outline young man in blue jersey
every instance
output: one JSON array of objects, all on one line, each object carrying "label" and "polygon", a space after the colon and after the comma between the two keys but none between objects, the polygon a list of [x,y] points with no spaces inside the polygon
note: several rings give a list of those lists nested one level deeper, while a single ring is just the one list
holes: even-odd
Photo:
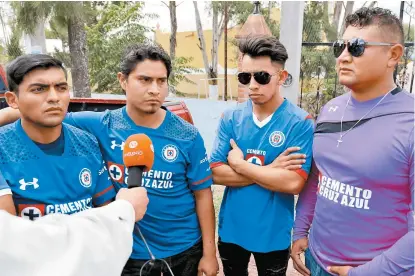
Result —
[{"label": "young man in blue jersey", "polygon": [[[249,88],[249,100],[239,105],[235,109],[226,111],[221,118],[210,161],[213,173],[214,183],[226,186],[220,211],[218,248],[222,261],[225,276],[239,276],[248,275],[247,267],[251,254],[254,256],[259,276],[285,275],[289,258],[294,210],[294,195],[302,190],[310,169],[313,128],[313,122],[307,113],[282,97],[279,87],[286,79],[288,73],[284,69],[284,64],[288,57],[285,47],[275,37],[250,37],[240,43],[239,48],[243,55],[241,72],[237,75],[239,82]],[[300,147],[289,166],[281,166],[280,158],[286,156],[285,152],[293,147]]]},{"label": "young man in blue jersey", "polygon": [[[168,78],[172,69],[170,57],[160,46],[149,44],[129,46],[121,62],[121,70],[118,74],[119,82],[126,95],[127,106],[117,110],[102,112],[79,112],[67,114],[65,122],[87,131],[97,137],[111,178],[117,190],[126,186],[128,178],[128,170],[123,163],[122,153],[125,141],[131,134],[144,133],[150,137],[154,146],[155,161],[152,169],[143,175],[143,185],[148,191],[149,203],[146,215],[138,224],[155,258],[166,260],[175,276],[217,275],[218,267],[215,244],[215,221],[211,188],[212,176],[203,140],[196,128],[161,106],[168,93]],[[160,260],[151,265],[147,262],[151,257],[140,235],[134,235],[133,253],[123,272],[124,276],[139,276],[141,268],[146,264],[141,275],[154,276],[168,273],[167,267]]]},{"label": "young man in blue jersey", "polygon": [[[161,106],[168,93],[168,78],[172,69],[170,58],[160,46],[143,44],[128,48],[121,62],[121,70],[118,74],[119,83],[126,94],[127,103],[125,108],[100,113],[88,112],[69,113],[66,122],[92,133],[98,138],[110,175],[117,189],[126,185],[128,178],[128,169],[123,165],[122,154],[124,141],[131,135],[137,133],[145,133],[153,141],[155,158],[153,169],[143,175],[143,186],[147,189],[150,202],[145,217],[139,222],[139,226],[155,258],[163,258],[168,262],[174,275],[190,276],[203,275],[216,275],[218,269],[215,246],[215,224],[213,202],[211,190],[212,178],[202,137],[196,128]],[[140,236],[134,236],[134,247],[131,259],[127,262],[123,275],[140,275],[140,269],[151,257]],[[166,275],[168,271],[162,262],[155,262],[154,266],[146,265],[142,275]]]},{"label": "young man in blue jersey", "polygon": [[67,82],[67,73],[61,62],[47,55],[25,55],[17,58],[11,62],[7,69],[7,77],[10,91],[5,93],[8,104],[13,108],[20,110],[21,119],[12,124],[0,128],[0,162],[3,176],[9,187],[0,191],[0,206],[10,211],[11,199],[9,193],[11,193],[17,215],[32,220],[51,213],[59,213],[70,214],[108,203],[115,197],[115,191],[104,166],[102,156],[96,139],[91,134],[66,124],[62,123],[68,108],[69,100],[69,86]]}]

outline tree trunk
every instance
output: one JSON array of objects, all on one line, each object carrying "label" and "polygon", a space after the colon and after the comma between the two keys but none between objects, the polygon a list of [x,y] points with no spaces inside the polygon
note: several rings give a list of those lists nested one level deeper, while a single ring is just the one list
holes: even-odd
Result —
[{"label": "tree trunk", "polygon": [[197,1],[193,1],[195,12],[196,24],[198,36],[200,44],[200,46],[199,47],[202,53],[203,60],[206,73],[208,78],[209,78],[209,74],[210,70],[209,67],[209,63],[206,51],[206,46],[201,22],[200,15],[198,10]]},{"label": "tree trunk", "polygon": [[[69,47],[72,64],[71,72],[72,74],[73,89],[73,93],[74,97],[79,97],[90,98],[91,96],[90,83],[89,79],[88,64],[87,49],[86,34],[82,18],[75,16],[68,19],[68,33]],[[75,2],[74,6],[75,5],[82,5],[82,2]]]},{"label": "tree trunk", "polygon": [[266,19],[268,19],[265,21],[269,22],[270,20],[271,14],[273,3],[272,1],[268,1],[268,14]]},{"label": "tree trunk", "polygon": [[[345,18],[353,12],[354,1],[347,1],[345,12],[345,14],[344,18]],[[345,25],[345,20],[344,19],[342,25],[339,35],[340,38],[342,36],[346,28]]]},{"label": "tree trunk", "polygon": [[333,25],[335,28],[337,34],[339,31],[339,25],[341,13],[343,5],[343,2],[341,1],[336,1],[335,4],[333,19]]},{"label": "tree trunk", "polygon": [[[218,63],[218,56],[219,36],[219,32],[220,32],[218,24],[218,13],[219,13],[218,9],[213,9],[212,30],[212,46],[211,53],[212,65],[210,71],[210,78],[217,78],[218,73],[217,69]],[[217,80],[215,79],[211,81],[212,85],[217,85]]]},{"label": "tree trunk", "polygon": [[170,1],[169,4],[170,16],[171,26],[170,45],[170,56],[173,61],[175,58],[175,52],[177,43],[176,41],[177,25],[176,6],[176,2],[174,1]]},{"label": "tree trunk", "polygon": [[[170,17],[171,25],[170,46],[170,57],[173,63],[174,61],[175,63],[175,54],[177,43],[176,39],[177,27],[176,5],[176,1],[170,1],[169,4]],[[169,92],[171,93],[175,93],[175,87],[171,86],[169,86]],[[174,70],[170,73],[170,78],[173,79],[174,77]]]}]

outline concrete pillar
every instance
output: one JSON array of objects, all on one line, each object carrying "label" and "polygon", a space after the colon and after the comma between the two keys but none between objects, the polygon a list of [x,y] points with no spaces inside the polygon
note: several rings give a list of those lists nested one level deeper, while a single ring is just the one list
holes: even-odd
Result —
[{"label": "concrete pillar", "polygon": [[305,3],[304,1],[281,1],[281,11],[280,34],[280,42],[286,47],[288,54],[288,59],[285,68],[292,79],[291,84],[287,83],[287,86],[281,88],[283,96],[295,104],[298,104],[300,91],[300,67],[301,59],[302,41],[303,19]]},{"label": "concrete pillar", "polygon": [[45,23],[41,20],[37,25],[33,34],[28,35],[29,39],[28,43],[29,42],[26,46],[26,50],[28,54],[47,54],[46,45],[45,27],[44,25]]}]

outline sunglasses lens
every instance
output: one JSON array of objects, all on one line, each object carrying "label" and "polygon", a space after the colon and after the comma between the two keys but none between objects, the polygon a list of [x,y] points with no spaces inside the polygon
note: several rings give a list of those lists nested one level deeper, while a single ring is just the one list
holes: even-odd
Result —
[{"label": "sunglasses lens", "polygon": [[251,77],[251,75],[252,74],[243,72],[238,74],[238,80],[241,84],[246,85],[250,83]]},{"label": "sunglasses lens", "polygon": [[351,39],[348,43],[348,50],[353,57],[358,57],[362,55],[363,55],[365,48],[365,44],[364,40],[360,39]]},{"label": "sunglasses lens", "polygon": [[335,57],[338,58],[343,52],[345,48],[345,43],[342,41],[336,41],[335,43],[334,41],[333,48],[333,52]]},{"label": "sunglasses lens", "polygon": [[271,79],[271,75],[269,73],[261,71],[262,72],[258,72],[254,73],[254,78],[257,83],[261,85],[264,85],[269,83]]}]

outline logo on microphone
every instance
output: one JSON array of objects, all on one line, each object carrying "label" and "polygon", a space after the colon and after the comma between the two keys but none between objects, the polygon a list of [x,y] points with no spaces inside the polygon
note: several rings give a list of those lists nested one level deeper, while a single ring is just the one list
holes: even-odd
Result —
[{"label": "logo on microphone", "polygon": [[136,151],[128,152],[125,154],[124,155],[124,156],[129,157],[138,156],[136,155],[140,156],[143,155],[143,152],[140,150]]},{"label": "logo on microphone", "polygon": [[135,141],[131,141],[129,144],[129,148],[133,149],[137,147],[138,145],[139,144]]},{"label": "logo on microphone", "polygon": [[162,150],[162,155],[164,160],[168,162],[173,162],[177,159],[178,155],[178,149],[175,145],[169,144],[170,145],[166,145]]},{"label": "logo on microphone", "polygon": [[80,184],[86,188],[88,188],[90,187],[92,183],[92,179],[91,172],[89,169],[85,168],[83,168],[80,173],[79,176]]},{"label": "logo on microphone", "polygon": [[38,180],[37,178],[33,178],[32,182],[25,182],[25,180],[23,179],[19,180],[20,186],[20,190],[26,190],[26,186],[33,186],[33,189],[35,189],[39,188]]}]

